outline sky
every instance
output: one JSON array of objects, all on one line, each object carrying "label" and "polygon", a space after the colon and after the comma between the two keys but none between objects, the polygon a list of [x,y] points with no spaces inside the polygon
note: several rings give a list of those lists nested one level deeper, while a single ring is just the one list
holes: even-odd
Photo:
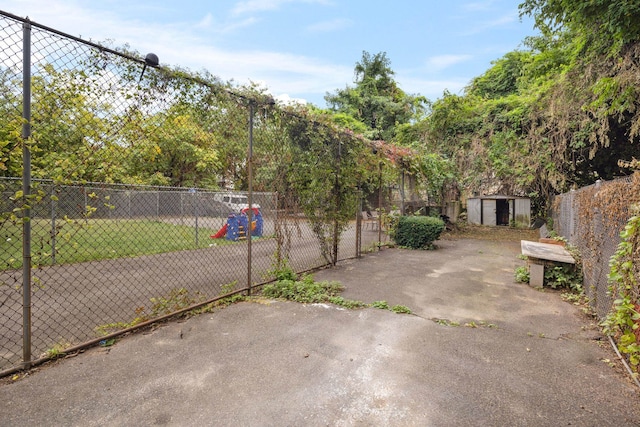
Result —
[{"label": "sky", "polygon": [[143,57],[151,51],[158,56],[162,65],[207,72],[239,85],[257,83],[279,100],[302,100],[325,108],[324,95],[353,85],[355,64],[362,58],[363,50],[373,54],[385,52],[395,74],[395,81],[407,94],[422,95],[433,101],[442,97],[444,91],[460,95],[473,78],[481,75],[507,52],[522,48],[525,37],[537,34],[531,18],[519,18],[518,5],[522,0],[211,0],[86,0],[0,0],[0,9],[74,36],[100,43],[107,41],[113,46],[127,45]]}]

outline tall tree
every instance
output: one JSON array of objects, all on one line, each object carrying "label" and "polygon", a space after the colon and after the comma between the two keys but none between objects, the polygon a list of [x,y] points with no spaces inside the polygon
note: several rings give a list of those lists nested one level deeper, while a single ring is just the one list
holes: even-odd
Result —
[{"label": "tall tree", "polygon": [[614,52],[627,43],[640,40],[640,4],[636,1],[618,0],[527,0],[519,5],[521,15],[529,15],[535,18],[536,26],[544,32],[567,29],[579,30],[602,48],[614,48]]},{"label": "tall tree", "polygon": [[395,135],[396,125],[407,123],[422,116],[425,111],[426,100],[424,97],[406,94],[398,85],[393,77],[395,73],[391,68],[391,62],[384,51],[373,55],[364,50],[361,60],[356,63],[354,70],[354,87],[348,86],[332,94],[328,93],[324,96],[330,109],[336,112],[350,115],[365,125],[368,129],[367,136],[372,139],[378,139],[391,140]]}]

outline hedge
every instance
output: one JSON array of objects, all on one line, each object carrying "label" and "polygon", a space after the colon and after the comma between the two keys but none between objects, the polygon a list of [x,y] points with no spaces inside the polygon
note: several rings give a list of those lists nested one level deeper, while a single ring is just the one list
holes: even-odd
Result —
[{"label": "hedge", "polygon": [[414,249],[433,249],[433,242],[439,238],[445,227],[444,222],[439,218],[424,216],[403,216],[400,217],[393,234],[394,240],[399,246]]}]

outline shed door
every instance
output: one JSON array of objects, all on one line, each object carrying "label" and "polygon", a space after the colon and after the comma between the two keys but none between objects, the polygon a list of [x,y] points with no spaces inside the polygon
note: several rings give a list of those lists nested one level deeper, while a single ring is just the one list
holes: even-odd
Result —
[{"label": "shed door", "polygon": [[509,200],[505,199],[499,199],[495,201],[496,203],[496,224],[501,226],[505,226],[509,225],[510,219],[510,205]]},{"label": "shed door", "polygon": [[496,226],[496,200],[486,199],[481,200],[482,208],[482,224],[490,226]]}]

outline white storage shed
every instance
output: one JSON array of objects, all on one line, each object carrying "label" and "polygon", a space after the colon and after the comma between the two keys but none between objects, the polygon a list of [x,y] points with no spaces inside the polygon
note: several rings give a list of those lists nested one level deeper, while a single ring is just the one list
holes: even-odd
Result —
[{"label": "white storage shed", "polygon": [[468,223],[472,224],[492,226],[506,226],[513,225],[517,227],[529,227],[531,223],[531,216],[530,199],[525,197],[495,195],[490,196],[485,196],[475,197],[467,199],[467,219]]}]

